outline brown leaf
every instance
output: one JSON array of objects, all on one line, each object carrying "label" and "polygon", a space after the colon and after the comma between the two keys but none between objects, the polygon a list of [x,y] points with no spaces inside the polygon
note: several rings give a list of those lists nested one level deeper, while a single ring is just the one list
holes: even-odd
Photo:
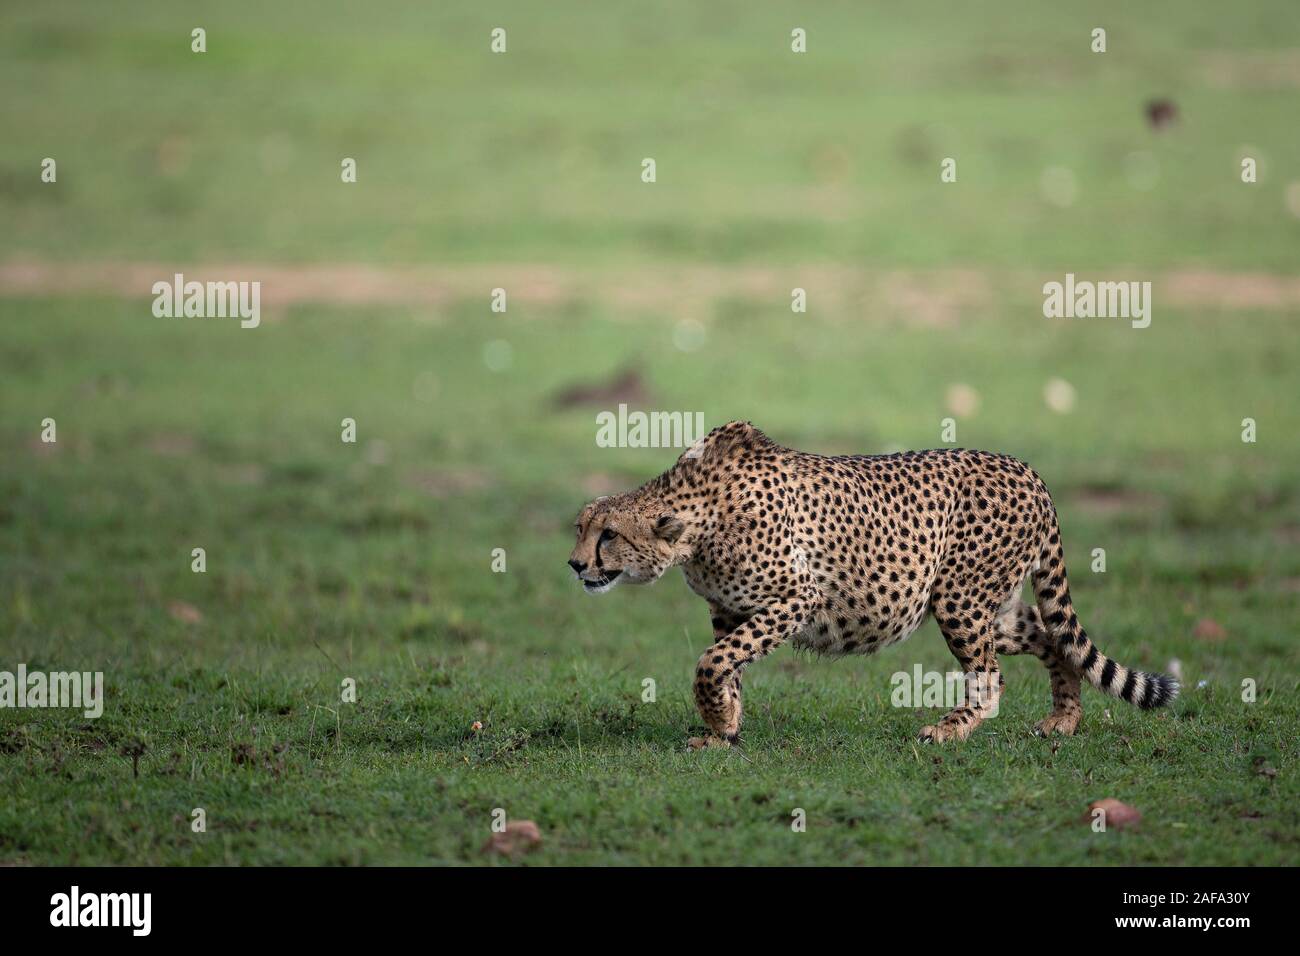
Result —
[{"label": "brown leaf", "polygon": [[1113,798],[1104,798],[1089,804],[1088,811],[1083,818],[1084,822],[1092,824],[1094,817],[1094,811],[1099,809],[1103,811],[1105,828],[1110,829],[1120,829],[1137,824],[1141,818],[1140,812],[1135,808]]},{"label": "brown leaf", "polygon": [[179,600],[169,602],[168,612],[175,620],[189,624],[197,624],[202,622],[204,616],[195,606]]},{"label": "brown leaf", "polygon": [[541,836],[539,828],[535,822],[530,820],[508,821],[505,830],[499,833],[493,833],[481,850],[485,853],[494,853],[505,856],[513,857],[522,852],[530,851],[541,844]]},{"label": "brown leaf", "polygon": [[1193,629],[1193,636],[1200,640],[1211,642],[1218,642],[1224,640],[1227,636],[1226,630],[1216,621],[1210,618],[1202,618],[1195,625]]}]

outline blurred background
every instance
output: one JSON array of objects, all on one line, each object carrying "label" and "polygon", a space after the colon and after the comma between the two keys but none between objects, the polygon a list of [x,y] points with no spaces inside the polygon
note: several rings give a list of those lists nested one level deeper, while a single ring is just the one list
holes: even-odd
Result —
[{"label": "blurred background", "polygon": [[[1080,614],[1124,663],[1160,670],[1177,657],[1192,677],[1234,686],[1243,672],[1294,680],[1300,528],[1300,341],[1300,21],[1294,1],[1049,4],[717,3],[594,4],[70,3],[4,6],[0,50],[0,650],[5,661],[103,667],[122,704],[94,732],[108,750],[144,737],[158,758],[230,759],[185,736],[187,724],[236,740],[250,721],[296,747],[340,668],[380,682],[388,710],[373,710],[375,747],[391,751],[418,740],[435,768],[483,758],[462,732],[477,717],[534,729],[575,708],[593,720],[653,672],[673,702],[664,742],[690,725],[689,670],[708,637],[706,611],[678,579],[593,602],[577,592],[565,566],[572,517],[588,497],[637,485],[671,465],[675,450],[597,447],[595,414],[618,407],[703,413],[707,426],[748,418],[782,444],[830,454],[937,447],[944,418],[956,420],[957,444],[1020,455],[1037,468],[1058,499]],[[1153,322],[1044,319],[1042,284],[1064,278],[1152,282]],[[151,284],[185,278],[262,282],[262,323],[153,317]],[[816,672],[850,707],[916,661],[945,668],[947,655],[930,624],[901,657]],[[55,741],[90,768],[98,750],[76,727],[28,726],[0,713],[21,738],[0,773],[29,772]],[[810,684],[810,664],[795,659],[754,674],[769,703]],[[111,820],[95,818],[102,859],[172,859],[166,839],[131,858]],[[49,799],[79,800],[76,783],[29,793],[8,811],[11,834]],[[67,859],[53,824],[8,849],[20,858]],[[393,706],[426,729],[392,733]],[[503,790],[565,777],[501,776]],[[1046,689],[1035,684],[1022,717],[1035,720]],[[1107,574],[1086,574],[1095,547],[1108,552]],[[191,573],[191,548],[206,548],[207,574]],[[356,419],[357,443],[340,442],[342,419]],[[40,441],[43,419],[56,419],[58,443]],[[943,159],[956,159],[956,183],[939,181]],[[791,52],[792,29],[806,30],[807,53]],[[57,182],[40,181],[44,158],[57,160]],[[1242,443],[1244,418],[1257,421],[1258,442]],[[491,572],[494,548],[506,550],[507,573]],[[343,159],[356,160],[356,183],[341,182]],[[806,290],[807,312],[791,312],[794,288]],[[496,27],[506,29],[506,53],[489,49]],[[191,52],[194,28],[206,30],[206,53]],[[1257,182],[1242,182],[1244,158],[1257,161]],[[1032,660],[1019,679],[1046,683]]]}]

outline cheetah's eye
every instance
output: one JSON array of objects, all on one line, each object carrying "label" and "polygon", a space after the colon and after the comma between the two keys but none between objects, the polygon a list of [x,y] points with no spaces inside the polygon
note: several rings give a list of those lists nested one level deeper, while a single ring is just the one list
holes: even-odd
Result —
[{"label": "cheetah's eye", "polygon": [[603,529],[599,539],[601,543],[608,543],[618,536],[618,533],[608,527]]}]

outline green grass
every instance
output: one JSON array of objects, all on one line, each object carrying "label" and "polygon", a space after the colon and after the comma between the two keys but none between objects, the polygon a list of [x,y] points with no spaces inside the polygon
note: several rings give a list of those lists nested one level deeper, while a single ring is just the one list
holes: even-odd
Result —
[{"label": "green grass", "polygon": [[[0,863],[479,863],[494,809],[537,822],[545,839],[527,863],[1285,864],[1300,845],[1296,604],[1300,575],[1300,311],[1284,305],[1232,310],[1156,301],[1153,325],[1043,319],[1037,272],[1142,279],[1172,268],[1296,275],[1297,221],[1282,199],[1300,159],[1294,84],[1257,66],[1294,57],[1297,27],[1282,0],[1237,7],[1102,3],[1089,13],[1012,3],[999,23],[977,7],[669,5],[662,11],[585,4],[409,7],[365,15],[352,6],[225,3],[197,12],[155,4],[69,4],[9,11],[0,43],[0,107],[0,261],[367,262],[382,266],[543,263],[591,281],[549,305],[514,290],[507,315],[490,314],[483,295],[438,306],[296,306],[244,331],[233,320],[153,319],[146,287],[126,301],[63,293],[0,300],[0,670],[103,670],[109,692],[103,716],[0,708]],[[1185,693],[1170,710],[1144,714],[1086,689],[1082,735],[1052,743],[1029,733],[1050,706],[1046,673],[1035,659],[1008,658],[1003,711],[963,745],[921,748],[912,739],[938,712],[890,706],[891,674],[952,662],[933,624],[874,659],[818,660],[783,649],[747,672],[745,749],[686,753],[694,662],[711,639],[706,610],[675,572],[653,587],[585,597],[566,568],[573,514],[595,493],[635,486],[672,464],[672,450],[597,448],[595,408],[557,409],[551,396],[632,364],[641,367],[652,408],[752,420],[783,444],[833,454],[938,446],[949,385],[976,389],[979,410],[958,420],[958,444],[1020,455],[1043,475],[1059,505],[1075,603],[1091,636],[1121,663],[1155,671],[1181,660]],[[619,305],[616,275],[687,265],[798,276],[800,267],[963,269],[991,277],[991,294],[957,306],[944,324],[911,321],[909,305],[812,287],[806,316],[737,286],[663,290],[657,301]],[[1140,827],[1097,835],[1082,820],[1087,803],[1106,796],[1138,807]],[[1064,210],[1043,200],[1038,180],[1054,164],[1074,169],[1080,198]],[[1184,121],[1159,136],[1141,122],[1145,100],[1173,96]],[[1134,189],[1123,172],[1130,154],[1147,153],[1161,173],[1151,190]],[[1053,377],[1071,382],[1079,399],[1069,415],[1048,410],[1042,390]],[[1247,187],[1235,173],[1241,144],[1259,151],[1262,181]],[[673,344],[681,318],[701,323],[702,349]],[[487,54],[488,29],[507,26],[511,53]],[[1109,27],[1110,53],[1086,52],[1092,25]],[[810,54],[787,53],[791,26],[809,29]],[[959,184],[938,184],[939,159],[958,156]],[[510,366],[491,371],[484,350],[508,341]],[[358,157],[360,183],[338,183],[340,157]],[[35,180],[45,155],[59,159],[57,187]],[[209,28],[209,54],[187,53],[194,25]],[[638,182],[645,155],[659,159],[659,183]],[[1196,636],[1204,618],[1224,628],[1222,641]],[[340,442],[342,418],[357,419],[357,444]],[[57,444],[39,442],[42,419],[57,420]],[[190,572],[192,548],[207,549],[207,573]],[[339,702],[343,679],[357,681],[357,703]],[[1089,573],[1093,549],[1106,549],[1106,573]],[[176,619],[174,602],[198,609],[198,623]],[[1240,441],[1245,417],[1258,422],[1258,442]],[[507,572],[492,573],[492,549],[506,549]]]},{"label": "green grass", "polygon": [[[494,808],[540,822],[547,839],[533,862],[1281,863],[1296,852],[1294,596],[1298,415],[1279,399],[1294,382],[1293,316],[1256,315],[1239,337],[1216,344],[1217,316],[1172,315],[1143,332],[1060,327],[1032,338],[993,316],[955,332],[904,328],[848,348],[821,320],[750,309],[709,333],[765,346],[727,359],[673,349],[670,324],[554,314],[490,324],[459,310],[436,326],[404,316],[303,309],[253,332],[205,320],[146,321],[135,303],[23,304],[5,339],[3,510],[0,514],[0,615],[6,661],[107,672],[108,706],[98,722],[57,711],[0,711],[1,858],[37,862],[474,862]],[[961,372],[985,399],[961,441],[1016,452],[1036,463],[1059,499],[1078,608],[1098,643],[1123,662],[1155,670],[1180,657],[1189,687],[1171,711],[1145,715],[1088,691],[1084,734],[1055,748],[1028,735],[1049,704],[1045,671],[1034,660],[1011,659],[1004,712],[964,746],[919,749],[911,738],[934,714],[889,706],[891,673],[949,666],[934,625],[877,658],[819,662],[784,651],[750,670],[745,752],[683,754],[682,743],[696,723],[688,692],[695,659],[710,640],[706,612],[675,573],[655,587],[587,598],[567,572],[568,526],[592,479],[630,486],[671,463],[671,451],[596,448],[592,413],[550,411],[545,396],[575,375],[569,355],[601,356],[580,373],[599,377],[630,355],[646,361],[657,407],[705,410],[711,422],[744,412],[790,445],[825,450],[935,444],[945,385]],[[1098,835],[1078,821],[1088,801],[1116,796],[1146,813],[1141,831]],[[1049,373],[1077,383],[1080,405],[1068,418],[1046,411],[1037,392]],[[513,343],[515,365],[492,374],[480,358],[485,342],[503,334]],[[1184,382],[1208,356],[1239,371],[1190,391]],[[58,420],[57,452],[33,451],[36,422]],[[1249,411],[1264,422],[1260,444],[1242,444],[1237,420]],[[1191,635],[1202,616],[1221,622],[1229,638],[1210,644]],[[171,619],[176,599],[200,609],[199,625]],[[342,417],[358,419],[358,445],[339,441]],[[342,678],[357,679],[358,703],[339,706]],[[793,354],[818,374],[782,380]],[[1093,547],[1107,549],[1107,573],[1087,573]],[[189,832],[190,810],[208,811],[208,834]],[[190,548],[207,549],[207,574],[190,572]],[[792,808],[808,812],[808,833],[789,832]],[[145,744],[137,779],[122,750]],[[1260,686],[1255,704],[1239,700],[1244,677]],[[657,681],[657,703],[641,703],[643,678]],[[507,573],[490,572],[495,547],[507,550]],[[906,367],[919,354],[936,356],[922,375]]]},{"label": "green grass", "polygon": [[[1282,197],[1300,162],[1300,130],[1294,122],[1296,28],[1291,0],[1259,0],[1226,8],[1175,0],[1135,4],[1114,0],[1048,14],[1038,0],[1003,2],[994,14],[969,4],[824,3],[807,10],[744,2],[636,4],[392,4],[370,17],[343,3],[245,2],[191,8],[153,2],[34,5],[9,11],[0,46],[0,84],[24,93],[0,100],[0,122],[8,133],[0,164],[0,253],[65,258],[550,262],[593,264],[634,259],[797,262],[826,259],[921,267],[944,261],[1057,269],[1199,264],[1291,270],[1298,226]],[[1039,179],[1053,165],[1073,170],[1080,194],[1068,211],[1043,201]],[[1184,122],[1161,136],[1145,127],[1144,105],[1155,96],[1175,99]],[[1247,148],[1260,160],[1261,181],[1251,188],[1239,182],[1239,154]],[[46,156],[59,162],[60,188],[29,188]],[[1156,170],[1152,183],[1135,188],[1126,171],[1135,153]],[[945,156],[958,159],[958,185],[939,189],[939,164]],[[189,31],[200,24],[208,30],[208,53],[190,53]],[[651,189],[639,181],[641,159],[655,157],[659,179]],[[489,53],[489,31],[507,28],[508,53]],[[340,184],[341,158],[358,160],[358,183]],[[809,53],[790,53],[790,30],[808,30]],[[1108,52],[1089,51],[1095,26],[1108,28]]]}]

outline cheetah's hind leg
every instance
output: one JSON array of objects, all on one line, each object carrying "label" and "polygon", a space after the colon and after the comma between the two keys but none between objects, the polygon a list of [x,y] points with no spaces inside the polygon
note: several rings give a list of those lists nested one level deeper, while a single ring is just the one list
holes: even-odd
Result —
[{"label": "cheetah's hind leg", "polygon": [[995,620],[996,648],[998,655],[1032,653],[1041,660],[1050,673],[1053,707],[1050,714],[1035,725],[1035,734],[1046,737],[1056,733],[1074,735],[1082,718],[1080,687],[1081,674],[1072,664],[1058,655],[1051,639],[1044,628],[1040,613],[1036,606],[1023,602],[1017,593]]}]

